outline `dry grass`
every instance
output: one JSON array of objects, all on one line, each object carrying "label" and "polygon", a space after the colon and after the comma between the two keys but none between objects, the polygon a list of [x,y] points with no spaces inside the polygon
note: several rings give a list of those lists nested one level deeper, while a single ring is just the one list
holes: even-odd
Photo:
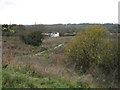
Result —
[{"label": "dry grass", "polygon": [[[51,75],[56,75],[61,77],[62,76],[67,75],[68,78],[68,73],[65,69],[64,62],[64,51],[65,47],[47,52],[46,53],[39,56],[24,55],[24,53],[31,52],[32,52],[31,50],[32,46],[24,44],[20,39],[19,37],[3,37],[3,43],[2,41],[3,47],[3,64],[4,64],[8,62],[11,64],[9,65],[14,65],[18,63],[23,63],[24,65],[28,65],[34,68],[35,71],[38,72],[47,73]],[[60,37],[54,38],[48,37],[44,39],[42,46],[45,47],[49,48],[54,47],[59,44],[62,43],[66,43],[72,38],[70,37]],[[21,54],[21,56],[17,56],[17,54]]]},{"label": "dry grass", "polygon": [[[73,72],[67,69],[64,64],[64,58],[65,60],[64,52],[65,46],[62,47],[45,53],[43,55],[37,56],[26,55],[18,56],[15,55],[16,52],[22,53],[28,50],[29,51],[31,50],[31,46],[26,45],[19,40],[19,38],[12,37],[14,38],[4,38],[3,41],[3,62],[5,63],[10,59],[9,61],[12,66],[17,64],[18,63],[22,63],[27,66],[32,66],[30,67],[34,68],[35,72],[40,73],[42,72],[43,73],[56,76],[66,78],[64,79],[72,80],[75,76],[73,78]],[[43,42],[42,46],[47,47],[53,47],[61,43],[66,43],[72,38],[70,37],[64,37],[52,38],[48,37],[50,38],[45,38],[45,40]],[[16,41],[16,43],[14,39],[18,39]],[[12,46],[14,48],[11,48]],[[20,50],[18,49],[21,48]],[[16,44],[17,42],[17,46]],[[9,46],[10,48],[8,48]]]},{"label": "dry grass", "polygon": [[37,47],[37,48],[30,45],[27,45],[22,42],[19,37],[3,37],[2,45],[3,47],[2,46],[3,50],[2,49],[3,55],[2,53],[3,57],[3,63],[7,61],[9,60],[7,59],[12,60],[14,57],[19,56],[25,56],[23,55],[32,53],[41,52],[42,51],[42,47],[46,48],[47,49],[52,48],[50,47],[55,47],[57,45],[61,43],[65,43],[69,41],[71,38],[72,37],[61,37],[53,38],[49,37],[44,39],[42,46]]},{"label": "dry grass", "polygon": [[[69,81],[70,82],[78,81],[81,82],[85,82],[90,83],[90,87],[94,88],[95,87],[106,87],[107,84],[108,86],[112,85],[111,87],[114,87],[115,85],[111,83],[112,84],[108,85],[105,81],[104,83],[104,78],[105,78],[104,74],[102,74],[98,68],[90,68],[91,71],[83,75],[79,75],[76,73],[75,72],[72,66],[71,67],[71,68],[66,67],[65,63],[64,61],[66,60],[65,55],[65,51],[66,45],[72,37],[63,37],[53,38],[49,37],[44,39],[42,46],[43,47],[49,48],[54,47],[59,44],[61,43],[65,43],[65,45],[59,48],[46,52],[39,56],[29,55],[24,55],[24,53],[32,52],[32,46],[24,44],[19,38],[20,37],[11,37],[9,38],[3,37],[3,64],[4,64],[9,61],[9,62],[11,66],[15,65],[19,63],[21,63],[29,67],[32,67],[35,71],[36,73],[40,73],[47,74],[49,76],[61,77],[62,78]],[[94,77],[93,75],[99,75],[99,78]],[[17,56],[16,53],[19,54],[21,54],[21,56]],[[39,50],[41,49],[36,48]],[[36,50],[35,48],[34,50]]]},{"label": "dry grass", "polygon": [[64,43],[70,42],[68,41],[71,40],[72,37],[70,36],[67,37],[54,37],[56,38],[52,37],[46,37],[43,41],[43,42],[42,46],[50,48],[50,47],[54,47],[59,44]]}]

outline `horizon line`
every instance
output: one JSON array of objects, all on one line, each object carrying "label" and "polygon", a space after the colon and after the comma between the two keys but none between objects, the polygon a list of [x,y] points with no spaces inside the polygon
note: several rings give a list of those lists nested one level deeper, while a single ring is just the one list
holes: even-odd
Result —
[{"label": "horizon line", "polygon": [[[119,24],[119,23],[67,23],[67,24],[64,23],[54,23],[54,24],[16,24],[16,25],[69,25],[69,24]],[[12,23],[7,25],[12,25],[15,24],[15,23],[12,24]],[[4,25],[4,24],[0,24],[0,25]],[[6,24],[6,23],[5,23]]]}]

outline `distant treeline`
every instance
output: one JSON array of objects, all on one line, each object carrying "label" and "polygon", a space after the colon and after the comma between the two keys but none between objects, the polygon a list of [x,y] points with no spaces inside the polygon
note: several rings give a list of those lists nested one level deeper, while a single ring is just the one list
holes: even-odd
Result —
[{"label": "distant treeline", "polygon": [[30,32],[37,30],[39,30],[43,32],[50,32],[48,33],[55,32],[59,32],[61,36],[67,35],[66,34],[66,33],[69,34],[67,33],[73,34],[71,33],[76,33],[80,31],[85,30],[88,26],[95,25],[101,25],[107,28],[111,33],[115,33],[119,32],[120,34],[120,30],[118,29],[120,29],[120,25],[116,24],[109,23],[103,24],[101,24],[97,23],[99,24],[94,23],[96,24],[92,23],[94,24],[88,23],[84,23],[80,24],[54,24],[50,25],[44,24],[30,25],[15,25],[17,24],[8,25],[6,24],[2,25],[2,28],[5,27],[9,29],[13,29],[19,32],[23,31]]},{"label": "distant treeline", "polygon": [[118,24],[108,24],[110,23],[104,24],[91,24],[86,23],[82,24],[60,24],[46,25],[42,24],[44,25],[40,24],[42,25],[30,25],[25,27],[29,29],[34,27],[38,28],[43,27],[42,32],[60,32],[61,35],[64,35],[66,33],[71,33],[78,32],[84,30],[89,26],[94,25],[101,25],[107,28],[111,33],[115,33],[118,32]]}]

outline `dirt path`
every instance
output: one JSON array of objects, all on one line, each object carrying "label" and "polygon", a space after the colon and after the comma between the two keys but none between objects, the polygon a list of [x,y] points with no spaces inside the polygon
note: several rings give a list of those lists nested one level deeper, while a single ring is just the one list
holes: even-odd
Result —
[{"label": "dirt path", "polygon": [[57,46],[44,51],[36,53],[37,54],[30,54],[18,56],[15,57],[19,57],[30,56],[34,56],[32,55],[38,56],[42,54],[43,53],[47,52],[51,50],[56,49],[64,45],[64,43],[58,45]]},{"label": "dirt path", "polygon": [[45,52],[48,51],[59,48],[60,47],[64,45],[64,43],[60,44],[57,46],[48,50],[43,51],[35,54],[36,55],[40,55]]}]

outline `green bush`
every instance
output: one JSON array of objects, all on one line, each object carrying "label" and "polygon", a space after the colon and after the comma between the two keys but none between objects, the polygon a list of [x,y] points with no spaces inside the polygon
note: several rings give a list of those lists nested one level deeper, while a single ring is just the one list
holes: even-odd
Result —
[{"label": "green bush", "polygon": [[118,61],[117,56],[118,56],[117,52],[118,54],[117,42],[114,40],[109,39],[109,35],[106,31],[106,28],[103,27],[98,25],[93,25],[95,26],[88,26],[88,27],[85,31],[81,32],[78,33],[68,45],[67,50],[66,48],[66,53],[68,62],[74,63],[75,65],[75,69],[81,71],[81,72],[85,72],[92,66],[99,65],[104,71],[108,73],[112,70],[115,70],[117,67],[118,62],[117,59]]},{"label": "green bush", "polygon": [[42,44],[43,35],[42,34],[40,31],[35,31],[33,32],[32,32],[26,35],[21,35],[21,38],[24,43],[25,41],[25,44],[29,44],[34,46],[38,46]]}]

